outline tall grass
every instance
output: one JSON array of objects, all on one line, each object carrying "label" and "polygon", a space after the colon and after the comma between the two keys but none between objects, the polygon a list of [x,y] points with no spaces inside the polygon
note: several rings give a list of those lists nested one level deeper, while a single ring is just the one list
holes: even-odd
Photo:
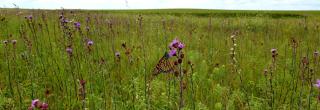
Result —
[{"label": "tall grass", "polygon": [[[185,10],[105,11],[61,10],[34,10],[0,9],[0,38],[2,42],[0,46],[0,109],[27,109],[30,105],[32,100],[38,99],[49,104],[49,109],[211,109],[308,109],[313,110],[319,107],[319,101],[318,97],[319,91],[314,85],[319,77],[319,20],[319,12],[273,12],[251,11],[227,11]],[[161,74],[149,82],[154,66],[162,56],[173,38],[179,38],[185,45],[183,51],[184,57],[179,66],[179,74]],[[276,48],[277,55],[270,53],[270,48]],[[236,34],[237,40],[230,40],[230,35]],[[75,26],[74,22],[80,22],[80,27]],[[94,41],[92,45],[88,45],[88,41]]]}]

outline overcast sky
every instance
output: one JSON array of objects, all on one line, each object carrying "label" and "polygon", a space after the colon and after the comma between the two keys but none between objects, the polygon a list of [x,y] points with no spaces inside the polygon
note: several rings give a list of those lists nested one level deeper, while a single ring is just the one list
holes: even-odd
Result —
[{"label": "overcast sky", "polygon": [[59,9],[62,7],[68,9],[148,9],[171,8],[189,8],[212,9],[233,9],[256,10],[320,10],[320,0],[0,0],[0,7],[5,8],[14,7],[13,3],[21,8],[42,9]]}]

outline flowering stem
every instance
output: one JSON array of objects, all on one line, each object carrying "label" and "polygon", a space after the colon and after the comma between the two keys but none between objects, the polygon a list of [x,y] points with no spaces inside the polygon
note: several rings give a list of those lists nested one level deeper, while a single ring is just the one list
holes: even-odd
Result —
[{"label": "flowering stem", "polygon": [[5,47],[5,54],[7,62],[8,72],[8,82],[10,89],[10,96],[13,97],[14,96],[14,92],[12,86],[11,79],[11,75],[10,62],[9,58],[7,44]]},{"label": "flowering stem", "polygon": [[143,36],[141,35],[143,34],[142,27],[142,21],[143,17],[140,15],[139,14],[138,20],[139,22],[138,37],[140,37],[142,41],[143,56],[144,68],[143,70],[144,74],[145,90],[145,94],[146,102],[145,102],[147,105],[147,109],[149,109],[149,99],[148,88],[149,90],[148,84],[148,80],[146,71],[147,65],[146,61],[146,57],[145,44],[144,46],[145,41]]},{"label": "flowering stem", "polygon": [[[297,51],[296,53],[297,47],[294,39],[291,41],[293,42],[292,51],[292,60],[291,67],[292,65],[291,69],[292,68],[290,71],[291,75],[292,78],[296,78],[296,74],[295,76],[296,70],[296,61]],[[293,88],[292,86],[292,90],[294,90],[294,92],[293,91],[291,95],[290,106],[291,104],[290,109],[292,109],[294,105],[294,103],[293,105],[294,99],[294,94],[295,92],[296,94],[297,82],[298,81],[293,80],[292,82]]]},{"label": "flowering stem", "polygon": [[190,64],[191,72],[190,77],[191,75],[190,80],[191,86],[191,90],[192,104],[192,109],[195,110],[195,99],[194,94],[195,94],[193,82],[193,70],[194,72],[193,68],[193,64]]},{"label": "flowering stem", "polygon": [[313,64],[314,68],[311,74],[309,79],[310,87],[309,95],[308,102],[308,106],[309,110],[310,110],[311,102],[311,97],[313,94],[312,95],[313,87],[312,81],[313,83],[315,76],[316,78],[315,73],[319,72],[318,71],[317,69],[318,65],[318,59],[319,53],[320,52],[316,51],[315,50],[313,60]]},{"label": "flowering stem", "polygon": [[[179,68],[179,72],[180,86],[180,104],[179,109],[182,109],[184,104],[183,93],[183,85],[184,87],[183,82],[183,74],[181,65],[179,62],[178,66]],[[177,56],[180,57],[181,50],[178,50]]]},{"label": "flowering stem", "polygon": [[[14,60],[13,65],[13,72],[14,78],[17,78],[16,69],[17,69],[16,66],[17,62],[16,64],[16,44],[13,44],[13,62]],[[22,98],[21,93],[19,87],[19,83],[17,79],[16,82],[17,85],[16,86],[19,97],[19,106],[21,110],[22,108],[21,109],[22,106]]]}]

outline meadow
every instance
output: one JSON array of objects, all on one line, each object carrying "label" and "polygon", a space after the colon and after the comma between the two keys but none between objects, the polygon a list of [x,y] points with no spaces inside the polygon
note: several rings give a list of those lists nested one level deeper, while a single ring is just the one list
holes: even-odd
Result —
[{"label": "meadow", "polygon": [[[320,79],[319,51],[320,37],[320,12],[316,11],[249,11],[215,10],[175,9],[152,10],[42,10],[0,9],[0,110],[40,110],[78,110],[82,109],[95,110],[123,110],[132,109],[143,110],[147,109],[224,110],[268,110],[297,109],[316,110],[320,108]],[[177,71],[162,71],[162,69],[168,69],[167,65],[157,67],[161,60],[173,63],[172,67]],[[183,46],[173,48],[171,44],[178,40]],[[164,54],[173,50],[178,52],[168,58]],[[155,68],[160,71],[155,73]]]}]

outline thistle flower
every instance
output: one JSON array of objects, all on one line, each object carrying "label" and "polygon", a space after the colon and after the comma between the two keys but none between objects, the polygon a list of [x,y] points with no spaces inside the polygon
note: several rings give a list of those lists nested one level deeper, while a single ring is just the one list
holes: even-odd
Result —
[{"label": "thistle flower", "polygon": [[69,55],[71,55],[73,50],[72,49],[71,47],[68,47],[66,50]]},{"label": "thistle flower", "polygon": [[32,100],[31,106],[27,109],[29,110],[33,110],[34,108],[38,108],[42,110],[47,110],[48,108],[48,104],[40,101],[39,99],[34,99],[36,100]]},{"label": "thistle flower", "polygon": [[81,25],[80,22],[75,22],[74,24],[75,28],[79,29]]},{"label": "thistle flower", "polygon": [[33,17],[34,16],[30,15],[29,14],[28,19],[32,20],[30,19],[33,19]]},{"label": "thistle flower", "polygon": [[38,105],[39,101],[39,99],[34,99],[36,100],[32,100],[31,107],[34,108]]},{"label": "thistle flower", "polygon": [[18,40],[11,40],[12,44],[15,45],[17,41]]},{"label": "thistle flower", "polygon": [[40,107],[41,110],[47,110],[48,108],[48,104],[46,103],[42,103],[42,105]]},{"label": "thistle flower", "polygon": [[179,49],[179,50],[184,48],[186,46],[176,38],[170,43],[169,48],[171,49],[175,49],[173,48]]},{"label": "thistle flower", "polygon": [[278,49],[273,48],[272,50],[271,48],[272,57],[276,57],[278,55],[277,50]]},{"label": "thistle flower", "polygon": [[176,49],[171,49],[169,53],[168,52],[169,56],[169,57],[176,56],[177,52]]},{"label": "thistle flower", "polygon": [[178,46],[180,42],[176,37],[170,44],[169,47],[170,49],[177,48],[178,48]]},{"label": "thistle flower", "polygon": [[276,53],[277,51],[277,49],[273,48],[272,50],[271,48],[271,53]]},{"label": "thistle flower", "polygon": [[64,18],[62,20],[63,23],[67,23],[70,22],[68,19]]},{"label": "thistle flower", "polygon": [[2,42],[6,45],[9,43],[7,42],[9,41],[5,40]]},{"label": "thistle flower", "polygon": [[25,16],[25,19],[32,20],[33,16],[31,15],[27,15],[29,16]]},{"label": "thistle flower", "polygon": [[116,52],[115,55],[116,57],[120,57],[120,52]]},{"label": "thistle flower", "polygon": [[88,40],[87,43],[87,45],[92,46],[93,45],[93,41],[92,40]]},{"label": "thistle flower", "polygon": [[60,14],[59,17],[59,19],[62,19],[63,18],[63,14]]},{"label": "thistle flower", "polygon": [[316,84],[313,85],[320,89],[320,79],[317,79]]},{"label": "thistle flower", "polygon": [[185,46],[183,43],[179,42],[178,47],[179,49],[183,49]]}]

